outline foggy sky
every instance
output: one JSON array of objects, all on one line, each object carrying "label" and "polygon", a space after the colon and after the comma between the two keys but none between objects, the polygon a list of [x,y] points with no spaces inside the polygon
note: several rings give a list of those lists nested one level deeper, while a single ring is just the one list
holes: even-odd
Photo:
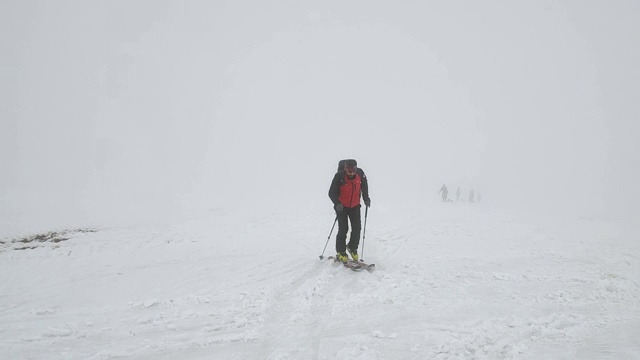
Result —
[{"label": "foggy sky", "polygon": [[197,204],[213,208],[273,207],[283,209],[331,206],[326,194],[338,160],[355,157],[370,179],[373,205],[430,202],[444,182],[453,194],[457,186],[482,192],[484,200],[505,206],[522,205],[544,211],[550,208],[587,215],[637,219],[639,171],[640,46],[638,41],[640,4],[631,1],[414,1],[397,3],[378,1],[321,2],[263,1],[4,1],[0,6],[1,77],[0,138],[0,204],[4,229],[17,220],[22,226],[125,217],[157,217]]}]

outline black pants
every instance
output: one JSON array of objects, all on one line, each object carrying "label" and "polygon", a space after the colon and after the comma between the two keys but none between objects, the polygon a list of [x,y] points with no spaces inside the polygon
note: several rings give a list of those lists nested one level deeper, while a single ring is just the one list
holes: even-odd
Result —
[{"label": "black pants", "polygon": [[346,241],[347,233],[349,229],[349,220],[351,224],[351,232],[348,247],[353,250],[357,250],[359,245],[361,226],[361,205],[351,208],[344,207],[343,211],[338,214],[338,230],[336,238],[336,250],[339,254],[345,252],[347,247]]}]

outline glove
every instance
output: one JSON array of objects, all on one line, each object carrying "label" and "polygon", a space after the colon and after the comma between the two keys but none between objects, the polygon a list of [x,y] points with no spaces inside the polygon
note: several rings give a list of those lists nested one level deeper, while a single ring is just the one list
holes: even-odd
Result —
[{"label": "glove", "polygon": [[367,200],[364,200],[365,205],[367,208],[371,206],[371,200],[369,199],[365,199]]},{"label": "glove", "polygon": [[340,203],[339,203],[334,206],[335,211],[338,213],[342,212],[344,208],[342,204]]}]

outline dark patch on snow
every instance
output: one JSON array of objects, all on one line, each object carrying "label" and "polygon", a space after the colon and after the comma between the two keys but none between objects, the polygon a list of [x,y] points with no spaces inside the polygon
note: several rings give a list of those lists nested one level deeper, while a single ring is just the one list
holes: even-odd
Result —
[{"label": "dark patch on snow", "polygon": [[[15,244],[14,250],[25,250],[38,248],[40,244],[51,243],[56,244],[68,240],[78,233],[93,233],[98,231],[95,229],[85,228],[83,229],[77,229],[57,231],[53,231],[24,237],[11,240],[8,244]],[[0,243],[5,244],[5,241],[0,241]]]}]

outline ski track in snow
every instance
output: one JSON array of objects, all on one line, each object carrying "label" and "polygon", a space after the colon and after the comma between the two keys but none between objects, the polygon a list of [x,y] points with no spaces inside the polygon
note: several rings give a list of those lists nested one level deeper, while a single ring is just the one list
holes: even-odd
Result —
[{"label": "ski track in snow", "polygon": [[[57,244],[43,244],[31,250],[13,250],[7,242],[1,244],[0,359],[211,359],[435,359],[633,359],[640,358],[639,274],[640,262],[637,249],[621,240],[617,230],[603,223],[583,221],[570,226],[540,227],[466,205],[447,206],[436,211],[425,210],[407,219],[371,211],[363,255],[368,262],[377,263],[374,271],[353,272],[334,262],[318,259],[332,215],[318,214],[299,215],[297,221],[280,214],[238,219],[217,212],[186,220],[165,228],[148,227],[101,229],[95,233],[84,233]],[[333,255],[335,231],[324,256]]]}]

